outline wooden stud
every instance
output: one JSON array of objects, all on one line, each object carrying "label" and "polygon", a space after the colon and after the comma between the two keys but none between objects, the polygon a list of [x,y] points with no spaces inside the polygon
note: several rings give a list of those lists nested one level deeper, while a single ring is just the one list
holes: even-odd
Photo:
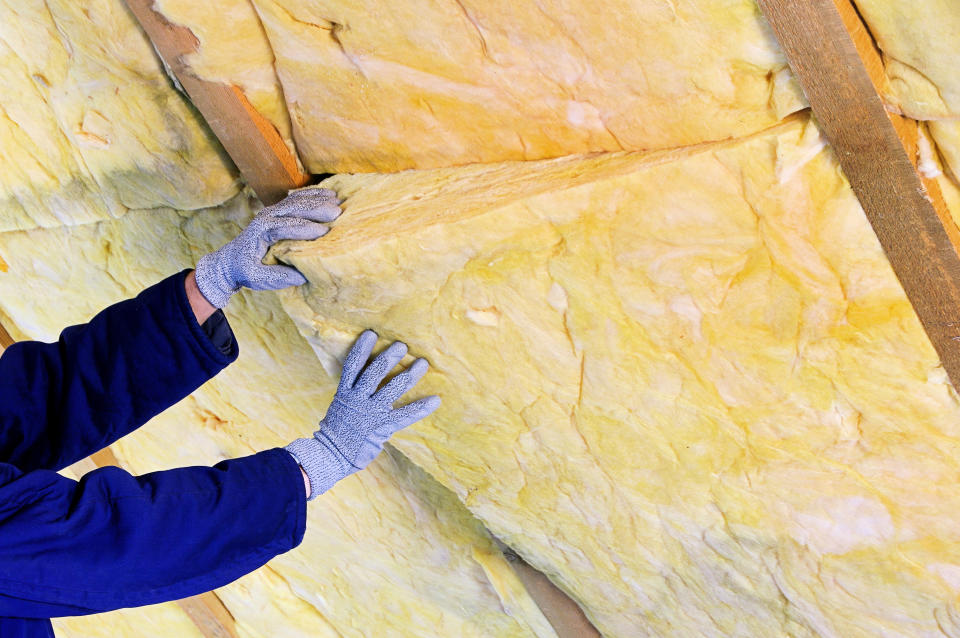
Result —
[{"label": "wooden stud", "polygon": [[794,73],[803,88],[819,126],[831,144],[905,292],[935,348],[954,387],[960,389],[960,235],[952,222],[944,224],[884,107],[867,70],[833,0],[758,0],[782,47]]},{"label": "wooden stud", "polygon": [[178,604],[191,619],[205,637],[210,638],[239,638],[235,624],[235,619],[217,595],[213,592],[208,592],[203,594],[180,600]]},{"label": "wooden stud", "polygon": [[297,161],[273,125],[256,110],[238,87],[221,83],[204,80],[194,75],[184,61],[186,56],[198,50],[199,41],[190,29],[172,24],[153,9],[153,0],[124,0],[137,19],[161,57],[175,76],[234,162],[243,177],[264,205],[270,205],[285,197],[289,190],[306,185],[311,177],[300,169]]},{"label": "wooden stud", "polygon": [[541,572],[530,565],[511,548],[495,537],[495,542],[530,596],[554,629],[558,638],[602,638],[601,634],[591,623],[579,605]]},{"label": "wooden stud", "polygon": [[0,352],[15,343],[14,339],[10,335],[4,327],[0,324]]}]

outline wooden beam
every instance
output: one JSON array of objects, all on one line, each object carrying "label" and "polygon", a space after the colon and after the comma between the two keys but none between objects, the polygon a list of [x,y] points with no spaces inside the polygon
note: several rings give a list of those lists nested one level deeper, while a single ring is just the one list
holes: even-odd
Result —
[{"label": "wooden beam", "polygon": [[833,146],[845,174],[855,192],[905,292],[935,348],[954,387],[960,389],[960,237],[955,226],[942,220],[886,111],[867,70],[833,0],[758,0],[782,47],[792,70],[801,84],[822,131]]},{"label": "wooden beam", "polygon": [[204,80],[194,75],[185,62],[185,57],[198,50],[199,41],[189,28],[172,24],[153,9],[153,0],[125,0],[127,5],[139,22],[161,57],[175,76],[234,162],[243,177],[264,204],[269,205],[282,199],[290,189],[306,185],[311,177],[300,169],[297,161],[273,125],[256,110],[238,87],[221,83]]},{"label": "wooden beam", "polygon": [[205,637],[210,638],[239,638],[235,624],[235,619],[217,595],[213,592],[208,592],[203,594],[180,600],[178,604],[191,619]]},{"label": "wooden beam", "polygon": [[524,587],[555,631],[558,638],[603,638],[598,630],[594,627],[580,607],[564,592],[552,582],[543,573],[531,566],[511,548],[495,537],[495,541]]},{"label": "wooden beam", "polygon": [[4,327],[0,324],[0,352],[15,343],[14,339],[10,335]]}]

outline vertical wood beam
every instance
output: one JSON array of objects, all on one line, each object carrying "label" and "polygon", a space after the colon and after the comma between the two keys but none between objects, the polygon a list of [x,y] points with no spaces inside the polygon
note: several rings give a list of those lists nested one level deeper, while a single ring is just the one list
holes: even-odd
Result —
[{"label": "vertical wood beam", "polygon": [[5,328],[0,324],[0,352],[1,352],[8,347],[14,344],[15,342]]}]

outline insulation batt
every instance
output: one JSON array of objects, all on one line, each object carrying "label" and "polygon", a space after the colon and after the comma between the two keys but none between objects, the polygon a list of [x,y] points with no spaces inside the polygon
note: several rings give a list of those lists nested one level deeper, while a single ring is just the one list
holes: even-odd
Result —
[{"label": "insulation batt", "polygon": [[752,138],[681,151],[625,153],[378,175],[335,176],[323,183],[345,197],[344,213],[322,241],[279,244],[273,255],[305,273],[310,284],[283,294],[284,306],[331,371],[361,328],[371,326],[387,340],[401,337],[432,366],[419,391],[440,394],[445,402],[433,417],[395,436],[395,446],[449,488],[495,533],[574,596],[605,636],[811,636],[844,637],[960,635],[960,490],[960,403],[835,160],[813,125],[801,115]]},{"label": "insulation batt", "polygon": [[960,58],[960,8],[954,0],[854,0],[883,55],[886,72],[891,83],[889,99],[909,117],[920,120],[960,118],[960,78],[956,71]]},{"label": "insulation batt", "polygon": [[192,0],[154,0],[153,9],[163,15],[169,22],[191,29],[198,41],[198,51],[185,57],[184,61],[192,74],[204,79],[239,86],[256,110],[272,123],[296,157],[296,152],[292,137],[290,118],[274,65],[273,53],[256,11],[249,0],[219,0],[215,2],[196,2]]},{"label": "insulation batt", "polygon": [[[270,40],[299,151],[306,167],[313,173],[391,171],[496,161],[547,158],[573,153],[674,147],[752,133],[805,105],[771,33],[753,0],[548,0],[533,3],[504,0],[411,1],[252,0]],[[217,50],[216,41],[204,44]]]},{"label": "insulation batt", "polygon": [[126,8],[118,0],[87,0],[81,3],[64,0],[1,0],[0,9],[0,231],[91,222],[121,215],[129,209],[163,206],[191,209],[220,204],[240,189],[231,164],[194,110],[171,84],[151,46]]},{"label": "insulation batt", "polygon": [[[553,632],[485,531],[449,491],[394,451],[310,504],[307,535],[299,549],[279,557],[264,568],[216,592],[236,619],[241,636],[298,638],[370,636],[426,636],[556,638]],[[336,377],[329,377],[272,293],[236,294],[226,312],[242,349],[239,360],[194,394],[111,447],[125,468],[137,473],[188,465],[204,465],[284,444],[313,430],[332,396]],[[239,196],[227,206],[189,214],[171,210],[133,211],[119,219],[81,226],[0,233],[0,252],[10,264],[9,272],[0,274],[0,308],[27,337],[51,340],[68,324],[87,320],[104,306],[132,295],[170,273],[191,265],[203,254],[234,237],[252,216],[252,203]],[[182,613],[168,609],[162,613],[149,611],[144,618],[146,636],[181,636]],[[64,638],[86,636],[89,621],[68,619],[57,623]],[[131,610],[115,620],[108,614],[98,621],[119,635],[136,612]]]},{"label": "insulation batt", "polygon": [[856,0],[856,4],[882,52],[887,77],[890,81],[889,92],[883,97],[891,106],[911,118],[929,121],[929,131],[939,148],[955,183],[960,184],[960,75],[956,72],[960,62],[960,5],[954,0]]},{"label": "insulation batt", "polygon": [[928,125],[931,136],[936,141],[939,152],[947,173],[951,176],[955,184],[960,185],[960,119],[954,120],[930,121]]},{"label": "insulation batt", "polygon": [[944,173],[937,180],[939,184],[947,206],[955,223],[960,227],[960,188],[955,181],[949,179]]},{"label": "insulation batt", "polygon": [[208,638],[197,627],[183,610],[175,604],[169,603],[141,608],[120,610],[110,613],[108,617],[98,615],[53,619],[55,635],[59,638],[119,638],[123,636],[142,638]]}]

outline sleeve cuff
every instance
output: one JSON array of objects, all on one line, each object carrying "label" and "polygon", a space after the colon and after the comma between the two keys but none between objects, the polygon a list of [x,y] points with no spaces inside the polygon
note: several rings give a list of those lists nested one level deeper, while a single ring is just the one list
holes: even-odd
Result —
[{"label": "sleeve cuff", "polygon": [[265,451],[265,454],[280,456],[284,473],[290,476],[288,482],[285,477],[284,485],[291,484],[296,504],[296,515],[291,532],[290,549],[298,546],[302,541],[305,533],[307,513],[307,500],[300,465],[294,457],[281,447]]},{"label": "sleeve cuff", "polygon": [[211,341],[224,355],[231,356],[236,343],[232,331],[222,310],[218,309],[215,313],[208,318],[201,326],[205,333]]},{"label": "sleeve cuff", "polygon": [[[239,355],[239,346],[226,318],[222,311],[218,311],[207,321],[214,320],[213,328],[217,333],[212,335],[198,323],[186,295],[185,280],[191,269],[185,269],[172,278],[177,284],[174,291],[180,312],[196,345],[201,351],[214,365],[217,369],[221,369],[236,360]],[[213,319],[219,313],[219,319]]]}]

